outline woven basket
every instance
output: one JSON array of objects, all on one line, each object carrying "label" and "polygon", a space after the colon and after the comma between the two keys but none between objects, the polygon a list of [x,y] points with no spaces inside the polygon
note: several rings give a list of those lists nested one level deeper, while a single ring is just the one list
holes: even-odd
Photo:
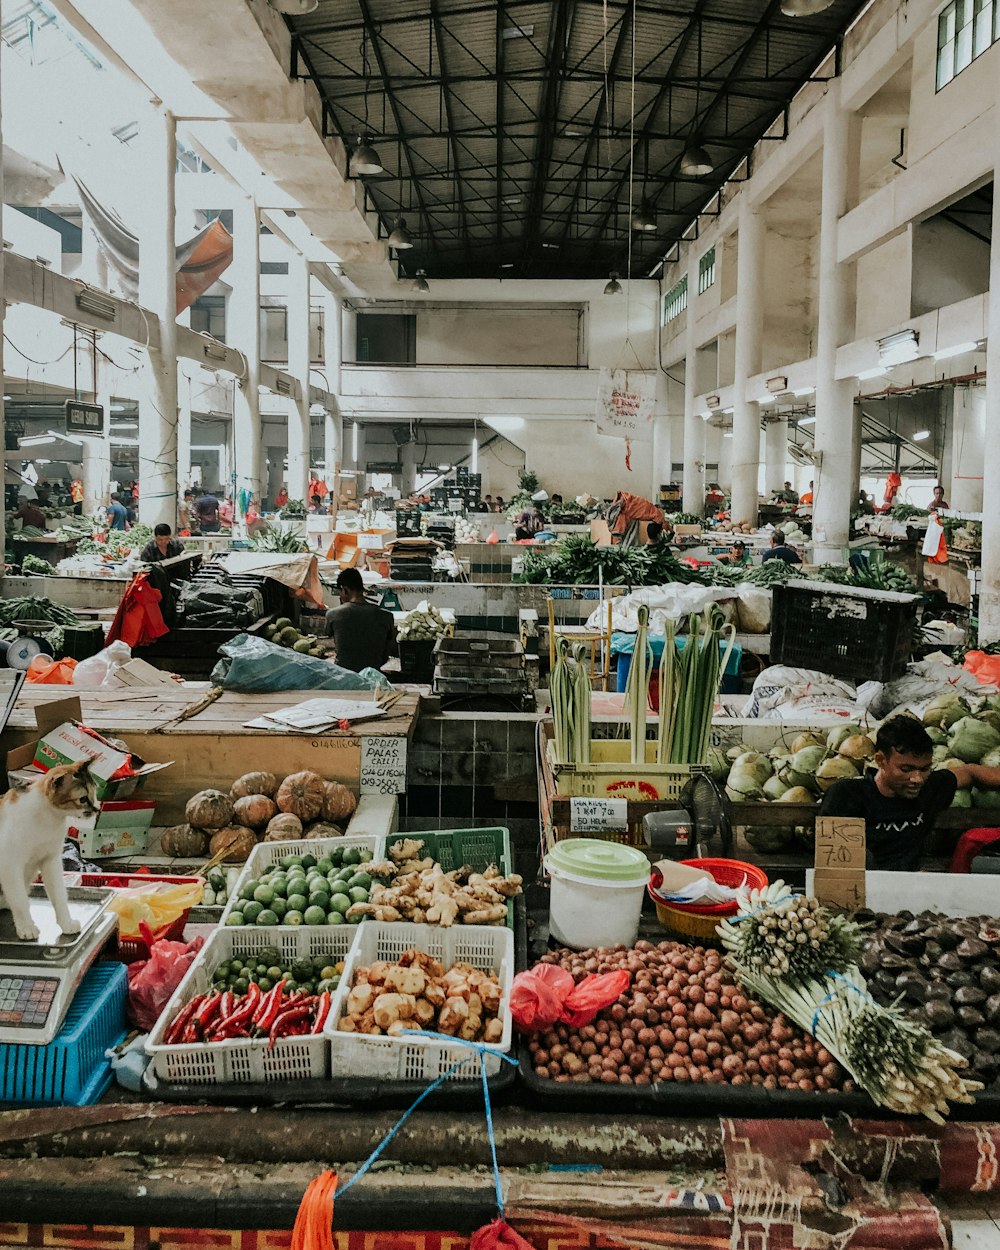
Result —
[{"label": "woven basket", "polygon": [[[648,893],[655,906],[658,919],[663,927],[684,935],[704,939],[714,938],[719,920],[736,912],[738,906],[734,900],[701,906],[690,904],[671,904],[663,901],[650,883]],[[682,860],[683,864],[705,870],[720,884],[736,888],[744,882],[750,889],[764,889],[768,884],[768,878],[760,868],[744,861],[716,858]]]}]

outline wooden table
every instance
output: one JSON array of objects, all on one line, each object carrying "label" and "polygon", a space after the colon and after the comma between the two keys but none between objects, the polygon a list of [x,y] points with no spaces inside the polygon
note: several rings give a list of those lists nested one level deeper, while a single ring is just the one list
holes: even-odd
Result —
[{"label": "wooden table", "polygon": [[172,766],[149,777],[141,796],[157,802],[156,824],[182,823],[185,803],[198,789],[225,788],[240,774],[260,768],[281,776],[307,768],[367,793],[404,791],[407,746],[414,732],[419,709],[419,695],[403,691],[386,715],[354,724],[351,728],[307,736],[280,730],[246,729],[246,722],[314,698],[365,698],[365,692],[298,691],[255,695],[225,692],[209,702],[213,689],[206,683],[188,683],[175,686],[92,691],[24,686],[0,742],[3,753],[38,738],[34,708],[75,695],[80,699],[83,722],[103,735],[122,738],[130,750],[147,762],[172,762]]}]

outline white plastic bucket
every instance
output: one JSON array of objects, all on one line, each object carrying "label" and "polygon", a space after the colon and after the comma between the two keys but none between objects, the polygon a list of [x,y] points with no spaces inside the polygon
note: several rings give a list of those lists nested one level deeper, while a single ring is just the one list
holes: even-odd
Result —
[{"label": "white plastic bucket", "polygon": [[550,878],[550,899],[549,926],[552,937],[564,945],[578,949],[634,943],[637,937],[643,898],[649,879],[648,864],[640,869],[638,861],[646,858],[630,848],[614,847],[616,852],[638,856],[634,868],[624,875],[620,866],[617,876],[581,875],[554,861],[555,855],[547,856],[545,866]]}]

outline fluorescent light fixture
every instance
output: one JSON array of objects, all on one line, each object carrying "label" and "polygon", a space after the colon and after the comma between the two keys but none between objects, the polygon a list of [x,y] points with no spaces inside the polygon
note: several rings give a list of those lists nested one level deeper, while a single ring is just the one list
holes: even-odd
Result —
[{"label": "fluorescent light fixture", "polygon": [[911,327],[884,337],[877,340],[880,362],[884,365],[891,365],[911,361],[917,358],[919,354],[919,333]]},{"label": "fluorescent light fixture", "polygon": [[763,394],[757,397],[756,401],[759,405],[763,405],[775,402],[775,395],[771,394]]},{"label": "fluorescent light fixture", "polygon": [[503,28],[501,32],[502,39],[507,40],[521,38],[530,38],[534,33],[534,24],[526,24],[523,26],[514,25]]},{"label": "fluorescent light fixture", "polygon": [[797,389],[793,392],[796,397],[802,397],[816,393],[815,392],[815,387],[811,386],[808,386],[803,388]]},{"label": "fluorescent light fixture", "polygon": [[359,427],[357,422],[354,422],[352,428],[352,459],[356,465],[358,461],[359,439]]},{"label": "fluorescent light fixture", "polygon": [[733,439],[733,431],[723,433],[723,439]]},{"label": "fluorescent light fixture", "polygon": [[879,366],[861,372],[856,375],[858,381],[864,381],[887,375],[888,370],[884,367]]},{"label": "fluorescent light fixture", "polygon": [[933,353],[933,358],[937,360],[945,359],[977,350],[979,345],[978,342],[970,342],[962,343],[946,348],[940,350]]},{"label": "fluorescent light fixture", "polygon": [[700,413],[701,418],[706,422],[712,419],[713,414],[711,410],[705,410]]},{"label": "fluorescent light fixture", "polygon": [[558,250],[561,244],[550,242],[543,242],[541,246],[544,249]]},{"label": "fluorescent light fixture", "polygon": [[800,426],[813,425],[816,421],[816,416],[809,416],[798,419],[797,424]]},{"label": "fluorescent light fixture", "polygon": [[[139,447],[139,438],[123,438],[111,436],[110,441],[111,445],[134,446]],[[192,448],[192,450],[196,450],[196,448]]]},{"label": "fluorescent light fixture", "polygon": [[452,466],[446,463],[444,464],[439,464],[437,467],[440,472],[449,472]]},{"label": "fluorescent light fixture", "polygon": [[139,426],[137,422],[120,422],[115,424],[114,431],[129,430],[133,429],[137,430]]},{"label": "fluorescent light fixture", "polygon": [[47,445],[57,442],[56,435],[46,434],[44,435],[24,436],[19,438],[19,448]]},{"label": "fluorescent light fixture", "polygon": [[930,438],[930,431],[925,429],[917,432],[912,435],[912,441],[924,441]]},{"label": "fluorescent light fixture", "polygon": [[502,203],[506,206],[510,207],[521,203],[523,198],[522,196],[512,196],[514,197],[503,198]]},{"label": "fluorescent light fixture", "polygon": [[478,437],[473,437],[472,441],[471,462],[471,472],[476,475],[479,471],[478,461],[479,449],[479,442]]},{"label": "fluorescent light fixture", "polygon": [[[113,402],[110,406],[111,412],[120,412],[128,410],[135,405],[119,402],[115,403]],[[5,398],[9,398],[7,395]]]},{"label": "fluorescent light fixture", "polygon": [[499,267],[502,270],[512,269],[515,267],[513,262],[502,263]]},{"label": "fluorescent light fixture", "polygon": [[107,320],[113,321],[116,317],[117,307],[117,300],[86,287],[76,293],[75,300],[76,306],[80,309]]}]

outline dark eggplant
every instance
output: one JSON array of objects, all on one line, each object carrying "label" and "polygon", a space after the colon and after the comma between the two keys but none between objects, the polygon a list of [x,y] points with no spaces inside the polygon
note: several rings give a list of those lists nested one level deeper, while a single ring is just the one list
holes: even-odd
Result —
[{"label": "dark eggplant", "polygon": [[1000,993],[1000,969],[994,965],[988,964],[980,969],[978,974],[980,986],[990,995]]},{"label": "dark eggplant", "polygon": [[938,981],[929,983],[927,993],[927,1000],[942,1000],[950,1004],[952,992],[949,986],[944,981]]},{"label": "dark eggplant", "polygon": [[970,962],[981,960],[987,957],[990,952],[988,945],[975,936],[966,936],[956,949],[956,954],[962,959]]},{"label": "dark eggplant", "polygon": [[[880,957],[880,963],[882,968],[900,971],[910,966],[910,958],[894,953],[886,948]],[[958,967],[962,966],[961,961],[958,961]]]},{"label": "dark eggplant", "polygon": [[936,939],[944,951],[950,951],[959,945],[961,939],[961,935],[957,933],[950,927],[946,925],[941,925],[939,935]]},{"label": "dark eggplant", "polygon": [[937,1039],[945,1046],[967,1060],[971,1058],[975,1048],[961,1029],[954,1028]]},{"label": "dark eggplant", "polygon": [[938,1030],[948,1028],[954,1023],[955,1014],[949,1003],[937,998],[931,998],[924,1004],[924,1018],[928,1026],[933,1030]]},{"label": "dark eggplant", "polygon": [[993,1028],[986,1027],[975,1030],[974,1038],[977,1048],[990,1054],[997,1054],[1000,1050],[1000,1031]]},{"label": "dark eggplant", "polygon": [[916,1003],[923,1003],[927,997],[928,981],[919,973],[913,970],[907,970],[896,976],[895,985],[898,990],[905,994],[907,998]]},{"label": "dark eggplant", "polygon": [[959,1006],[955,1012],[961,1025],[967,1029],[977,1028],[986,1024],[986,1019],[982,1012],[977,1007],[971,1006]]},{"label": "dark eggplant", "polygon": [[987,996],[984,991],[975,985],[960,986],[955,992],[953,998],[956,1005],[977,1006],[985,1002]]},{"label": "dark eggplant", "polygon": [[880,969],[872,979],[872,983],[886,995],[893,996],[896,994],[896,973],[888,969]]},{"label": "dark eggplant", "polygon": [[964,969],[947,974],[946,981],[952,988],[953,992],[959,988],[974,984],[974,978],[972,973],[967,970]]},{"label": "dark eggplant", "polygon": [[861,970],[866,976],[871,977],[879,970],[881,957],[880,948],[876,943],[870,943],[865,948],[859,960],[859,966]]},{"label": "dark eggplant", "polygon": [[963,968],[963,963],[960,957],[952,950],[946,950],[938,959],[937,963],[938,967],[948,973],[957,972]]}]

